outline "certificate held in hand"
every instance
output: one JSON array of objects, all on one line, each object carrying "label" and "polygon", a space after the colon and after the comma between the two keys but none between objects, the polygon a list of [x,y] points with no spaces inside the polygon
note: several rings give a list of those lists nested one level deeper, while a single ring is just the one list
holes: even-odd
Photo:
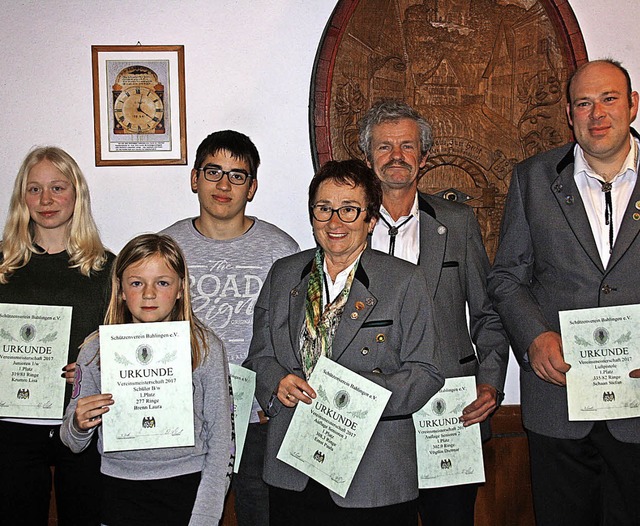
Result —
[{"label": "certificate held in hand", "polygon": [[443,387],[427,404],[412,416],[416,432],[416,447],[418,466],[418,485],[419,489],[435,488],[465,484],[482,483],[485,479],[481,438],[479,424],[464,427],[460,417],[464,408],[476,399],[476,386],[474,376],[465,377],[447,378]]},{"label": "certificate held in hand", "polygon": [[229,364],[231,384],[233,395],[233,400],[234,424],[236,443],[236,452],[234,466],[234,473],[238,473],[251,414],[252,404],[255,392],[256,378],[255,372],[235,364]]},{"label": "certificate held in hand", "polygon": [[61,377],[62,369],[68,362],[69,340],[72,312],[72,307],[64,306],[49,306],[14,304],[0,304],[0,417],[9,417],[52,419],[62,419],[66,381]]},{"label": "certificate held in hand", "polygon": [[304,473],[340,496],[345,497],[369,442],[391,395],[390,391],[364,378],[356,373],[323,356],[319,359],[309,380],[317,395],[311,404],[298,404],[276,458]]},{"label": "certificate held in hand", "polygon": [[114,402],[109,411],[103,415],[103,443],[105,452],[141,449],[151,449],[194,445],[194,434],[190,330],[188,321],[154,323],[135,323],[100,326],[100,362],[102,393],[112,393]]},{"label": "certificate held in hand", "polygon": [[564,360],[572,366],[566,375],[569,420],[574,421],[586,420],[590,421],[640,417],[640,381],[629,377],[629,372],[640,367],[640,305],[620,306],[564,311],[559,313],[562,337]]}]

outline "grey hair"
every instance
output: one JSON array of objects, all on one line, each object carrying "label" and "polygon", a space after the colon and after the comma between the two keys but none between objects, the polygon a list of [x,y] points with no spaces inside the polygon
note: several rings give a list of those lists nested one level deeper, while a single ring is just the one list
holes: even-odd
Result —
[{"label": "grey hair", "polygon": [[416,122],[419,128],[421,157],[425,156],[431,148],[433,143],[432,128],[425,118],[421,116],[418,112],[406,103],[402,101],[390,99],[379,101],[369,109],[359,122],[359,147],[370,163],[372,159],[371,142],[373,126],[391,121],[397,121],[401,119],[410,119]]}]

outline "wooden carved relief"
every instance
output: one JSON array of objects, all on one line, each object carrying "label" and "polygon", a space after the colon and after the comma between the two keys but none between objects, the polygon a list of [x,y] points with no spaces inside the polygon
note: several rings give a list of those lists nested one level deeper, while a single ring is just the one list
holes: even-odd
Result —
[{"label": "wooden carved relief", "polygon": [[492,260],[495,253],[504,202],[514,164],[534,154],[563,144],[571,138],[565,115],[565,90],[567,78],[576,66],[586,61],[586,50],[575,18],[566,0],[344,0],[339,2],[326,29],[316,59],[311,96],[312,146],[316,167],[328,160],[363,156],[357,145],[358,121],[371,105],[382,98],[400,98],[419,110],[433,125],[434,143],[419,186],[421,191],[466,203],[473,207],[482,229],[485,245]]}]

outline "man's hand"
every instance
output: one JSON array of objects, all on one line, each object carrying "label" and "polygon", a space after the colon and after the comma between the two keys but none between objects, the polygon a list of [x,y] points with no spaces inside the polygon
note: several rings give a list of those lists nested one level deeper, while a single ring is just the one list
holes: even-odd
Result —
[{"label": "man's hand", "polygon": [[640,378],[640,369],[637,369],[630,371],[629,376],[632,378]]},{"label": "man's hand", "polygon": [[566,372],[572,367],[564,361],[562,350],[562,343],[560,334],[552,331],[547,331],[537,336],[531,344],[528,350],[529,360],[534,371],[540,378],[555,385],[562,386],[566,386]]},{"label": "man's hand", "polygon": [[481,422],[487,419],[496,408],[498,403],[497,400],[498,393],[496,388],[488,384],[479,384],[477,387],[477,397],[475,401],[463,409],[463,413],[461,420],[465,427]]}]

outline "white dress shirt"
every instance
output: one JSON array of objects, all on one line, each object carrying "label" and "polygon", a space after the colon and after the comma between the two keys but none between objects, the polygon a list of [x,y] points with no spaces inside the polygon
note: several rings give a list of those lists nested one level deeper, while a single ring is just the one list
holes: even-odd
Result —
[{"label": "white dress shirt", "polygon": [[[603,178],[592,169],[585,158],[582,148],[576,143],[575,150],[574,178],[585,208],[603,266],[606,268],[610,257],[610,248],[609,241],[610,225],[605,223],[605,194],[602,190],[601,181],[605,182]],[[638,143],[630,136],[631,148],[619,172],[611,181],[612,215],[614,245],[623,218],[637,180]]]},{"label": "white dress shirt", "polygon": [[[398,227],[410,217],[412,218],[398,230],[395,242],[394,256],[401,258],[414,264],[418,263],[420,252],[419,219],[418,195],[416,193],[413,206],[409,215],[401,217],[395,222],[383,206],[379,209],[381,214],[391,226]],[[381,251],[385,253],[389,253],[390,241],[389,228],[381,218],[377,223],[373,232],[371,243],[373,249]]]},{"label": "white dress shirt", "polygon": [[[358,256],[355,261],[342,271],[336,275],[336,280],[333,282],[327,268],[326,258],[323,265],[325,280],[325,285],[323,288],[323,308],[330,303],[334,301],[344,288],[349,274],[360,258],[360,256]],[[326,297],[328,292],[329,298]]]}]

